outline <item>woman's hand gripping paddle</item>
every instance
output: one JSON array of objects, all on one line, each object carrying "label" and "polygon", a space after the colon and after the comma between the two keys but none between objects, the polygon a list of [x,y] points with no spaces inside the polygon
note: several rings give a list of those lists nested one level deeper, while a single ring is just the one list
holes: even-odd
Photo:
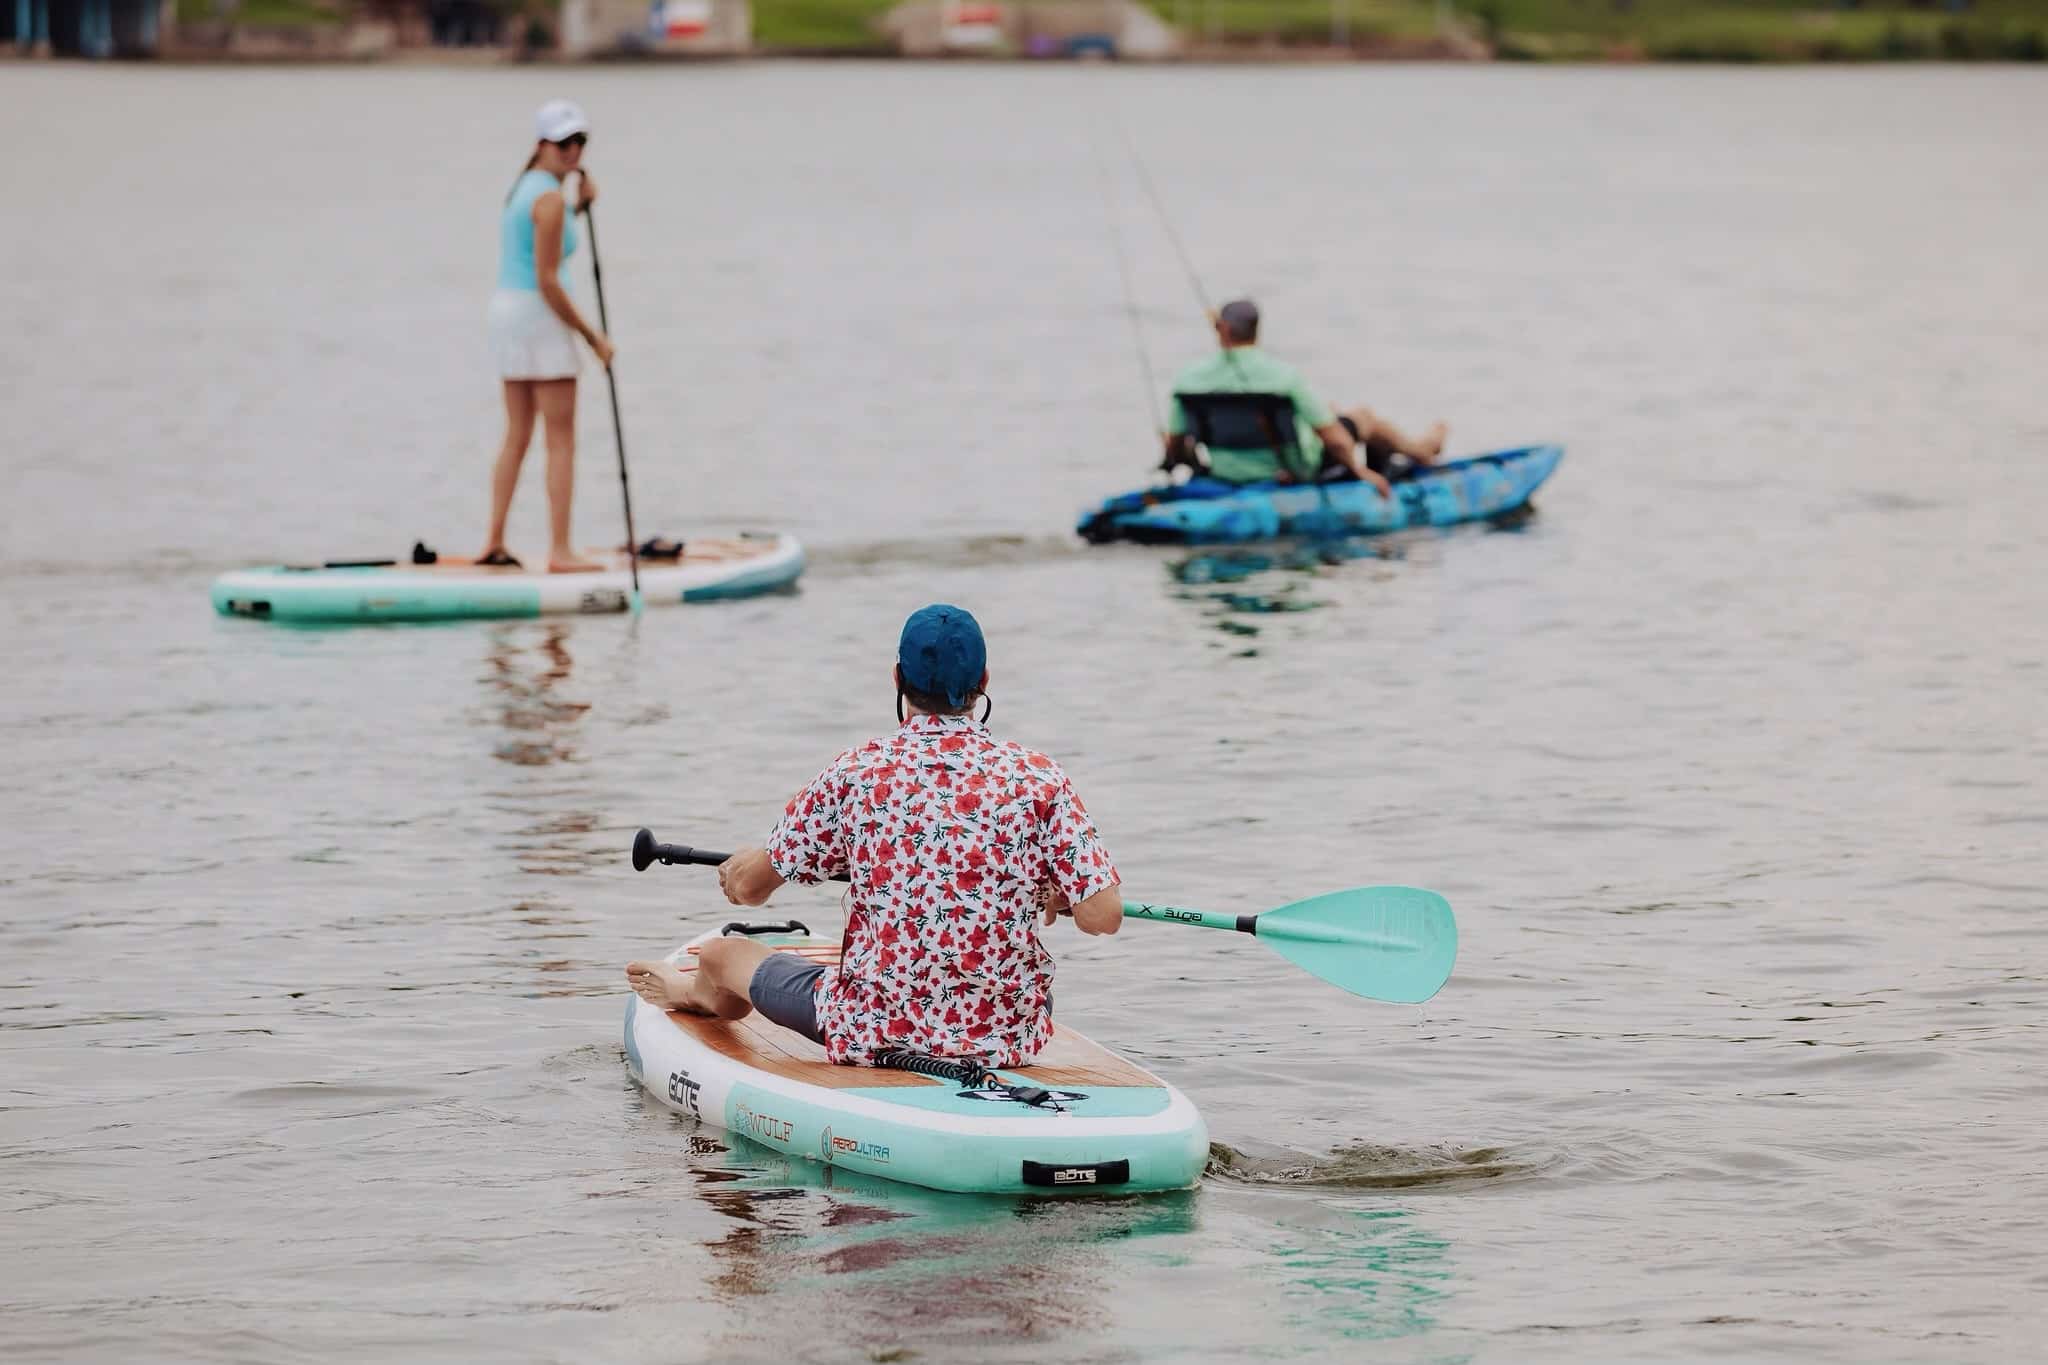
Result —
[{"label": "woman's hand gripping paddle", "polygon": [[[1451,974],[1457,951],[1457,929],[1450,904],[1436,892],[1403,886],[1367,886],[1329,893],[1290,903],[1258,915],[1237,915],[1142,903],[1126,903],[1126,917],[1153,922],[1232,930],[1253,935],[1304,970],[1357,996],[1395,1003],[1419,1003],[1436,995]],[[654,864],[716,866],[731,855],[660,842],[645,828],[635,836],[631,857],[636,871]]]}]

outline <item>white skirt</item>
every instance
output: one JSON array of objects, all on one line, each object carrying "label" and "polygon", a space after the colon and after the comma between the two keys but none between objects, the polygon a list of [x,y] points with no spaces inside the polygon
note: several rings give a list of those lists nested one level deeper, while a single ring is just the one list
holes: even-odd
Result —
[{"label": "white skirt", "polygon": [[499,289],[493,293],[488,310],[488,330],[491,349],[501,380],[549,380],[576,377],[581,366],[575,334],[557,317],[537,291]]}]

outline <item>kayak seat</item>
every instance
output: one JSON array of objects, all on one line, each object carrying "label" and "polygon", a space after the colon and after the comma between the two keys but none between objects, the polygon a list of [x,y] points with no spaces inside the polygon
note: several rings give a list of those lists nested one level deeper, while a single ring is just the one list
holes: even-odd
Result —
[{"label": "kayak seat", "polygon": [[[1175,394],[1186,416],[1188,433],[1199,448],[1218,447],[1234,450],[1272,450],[1283,469],[1301,471],[1310,467],[1298,443],[1294,403],[1285,394],[1227,392],[1183,393]],[[1197,474],[1207,473],[1206,466],[1195,469]]]}]

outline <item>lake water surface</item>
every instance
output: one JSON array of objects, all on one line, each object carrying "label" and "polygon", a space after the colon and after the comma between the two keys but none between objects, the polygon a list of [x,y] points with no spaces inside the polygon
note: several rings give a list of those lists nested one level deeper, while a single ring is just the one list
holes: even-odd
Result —
[{"label": "lake water surface", "polygon": [[[15,198],[0,224],[7,789],[0,861],[0,1350],[11,1360],[1057,1361],[2010,1360],[2039,1349],[2048,1182],[2048,783],[2048,414],[2048,78],[2015,70],[1122,69],[754,64],[577,70],[0,68]],[[669,1115],[632,1086],[620,1061],[621,966],[726,917],[709,874],[629,872],[633,828],[714,847],[762,838],[784,799],[841,747],[890,726],[889,654],[904,613],[934,598],[969,604],[990,631],[996,728],[1062,758],[1138,897],[1245,911],[1360,882],[1434,886],[1460,914],[1460,970],[1427,1007],[1376,1006],[1315,983],[1252,942],[1137,923],[1107,941],[1054,933],[1063,1017],[1172,1079],[1205,1110],[1218,1150],[1202,1189],[1176,1198],[1020,1205],[839,1180]],[[312,632],[212,617],[207,580],[238,563],[479,547],[498,412],[482,338],[499,202],[524,156],[531,107],[559,92],[586,104],[641,531],[787,528],[814,552],[797,594],[645,617]],[[1459,451],[1559,439],[1571,452],[1525,525],[1406,537],[1365,558],[1189,584],[1168,551],[1083,548],[1069,532],[1083,504],[1144,480],[1152,437],[1111,232],[1132,252],[1149,363],[1162,375],[1202,351],[1201,316],[1125,149],[1127,133],[1214,298],[1254,293],[1275,348],[1336,398],[1452,425]],[[578,520],[590,542],[618,536],[605,406],[587,385]],[[537,454],[516,514],[514,549],[540,551]],[[776,907],[836,923],[831,895],[790,889]]]}]

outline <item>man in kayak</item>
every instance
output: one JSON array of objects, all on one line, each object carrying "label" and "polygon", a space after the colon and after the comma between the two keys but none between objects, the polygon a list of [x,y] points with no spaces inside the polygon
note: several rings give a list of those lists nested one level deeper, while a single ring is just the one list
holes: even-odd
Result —
[{"label": "man in kayak", "polygon": [[899,730],[842,754],[790,802],[764,847],[738,851],[718,868],[721,887],[733,905],[762,906],[786,880],[810,884],[848,873],[850,902],[839,966],[823,967],[735,935],[704,944],[693,972],[658,961],[636,961],[625,969],[633,991],[655,1006],[736,1020],[753,1011],[822,1043],[831,1062],[859,1065],[895,1048],[948,1057],[978,1057],[991,1066],[1026,1065],[1051,1036],[1052,961],[1038,939],[1037,915],[1049,926],[1067,906],[1084,934],[1115,934],[1123,916],[1119,877],[1081,800],[1056,762],[1013,741],[997,741],[973,712],[987,685],[985,641],[973,616],[959,607],[933,604],[911,615],[901,632],[895,676]]},{"label": "man in kayak", "polygon": [[1185,368],[1175,381],[1162,466],[1169,471],[1182,464],[1201,469],[1181,394],[1255,393],[1285,396],[1294,404],[1298,452],[1313,465],[1307,468],[1286,468],[1273,449],[1208,448],[1210,476],[1230,483],[1309,482],[1322,477],[1356,477],[1391,497],[1388,475],[1401,477],[1439,458],[1448,429],[1439,421],[1420,439],[1408,436],[1364,406],[1335,412],[1311,390],[1297,370],[1258,348],[1259,310],[1250,299],[1227,302],[1213,317],[1220,352]]}]

